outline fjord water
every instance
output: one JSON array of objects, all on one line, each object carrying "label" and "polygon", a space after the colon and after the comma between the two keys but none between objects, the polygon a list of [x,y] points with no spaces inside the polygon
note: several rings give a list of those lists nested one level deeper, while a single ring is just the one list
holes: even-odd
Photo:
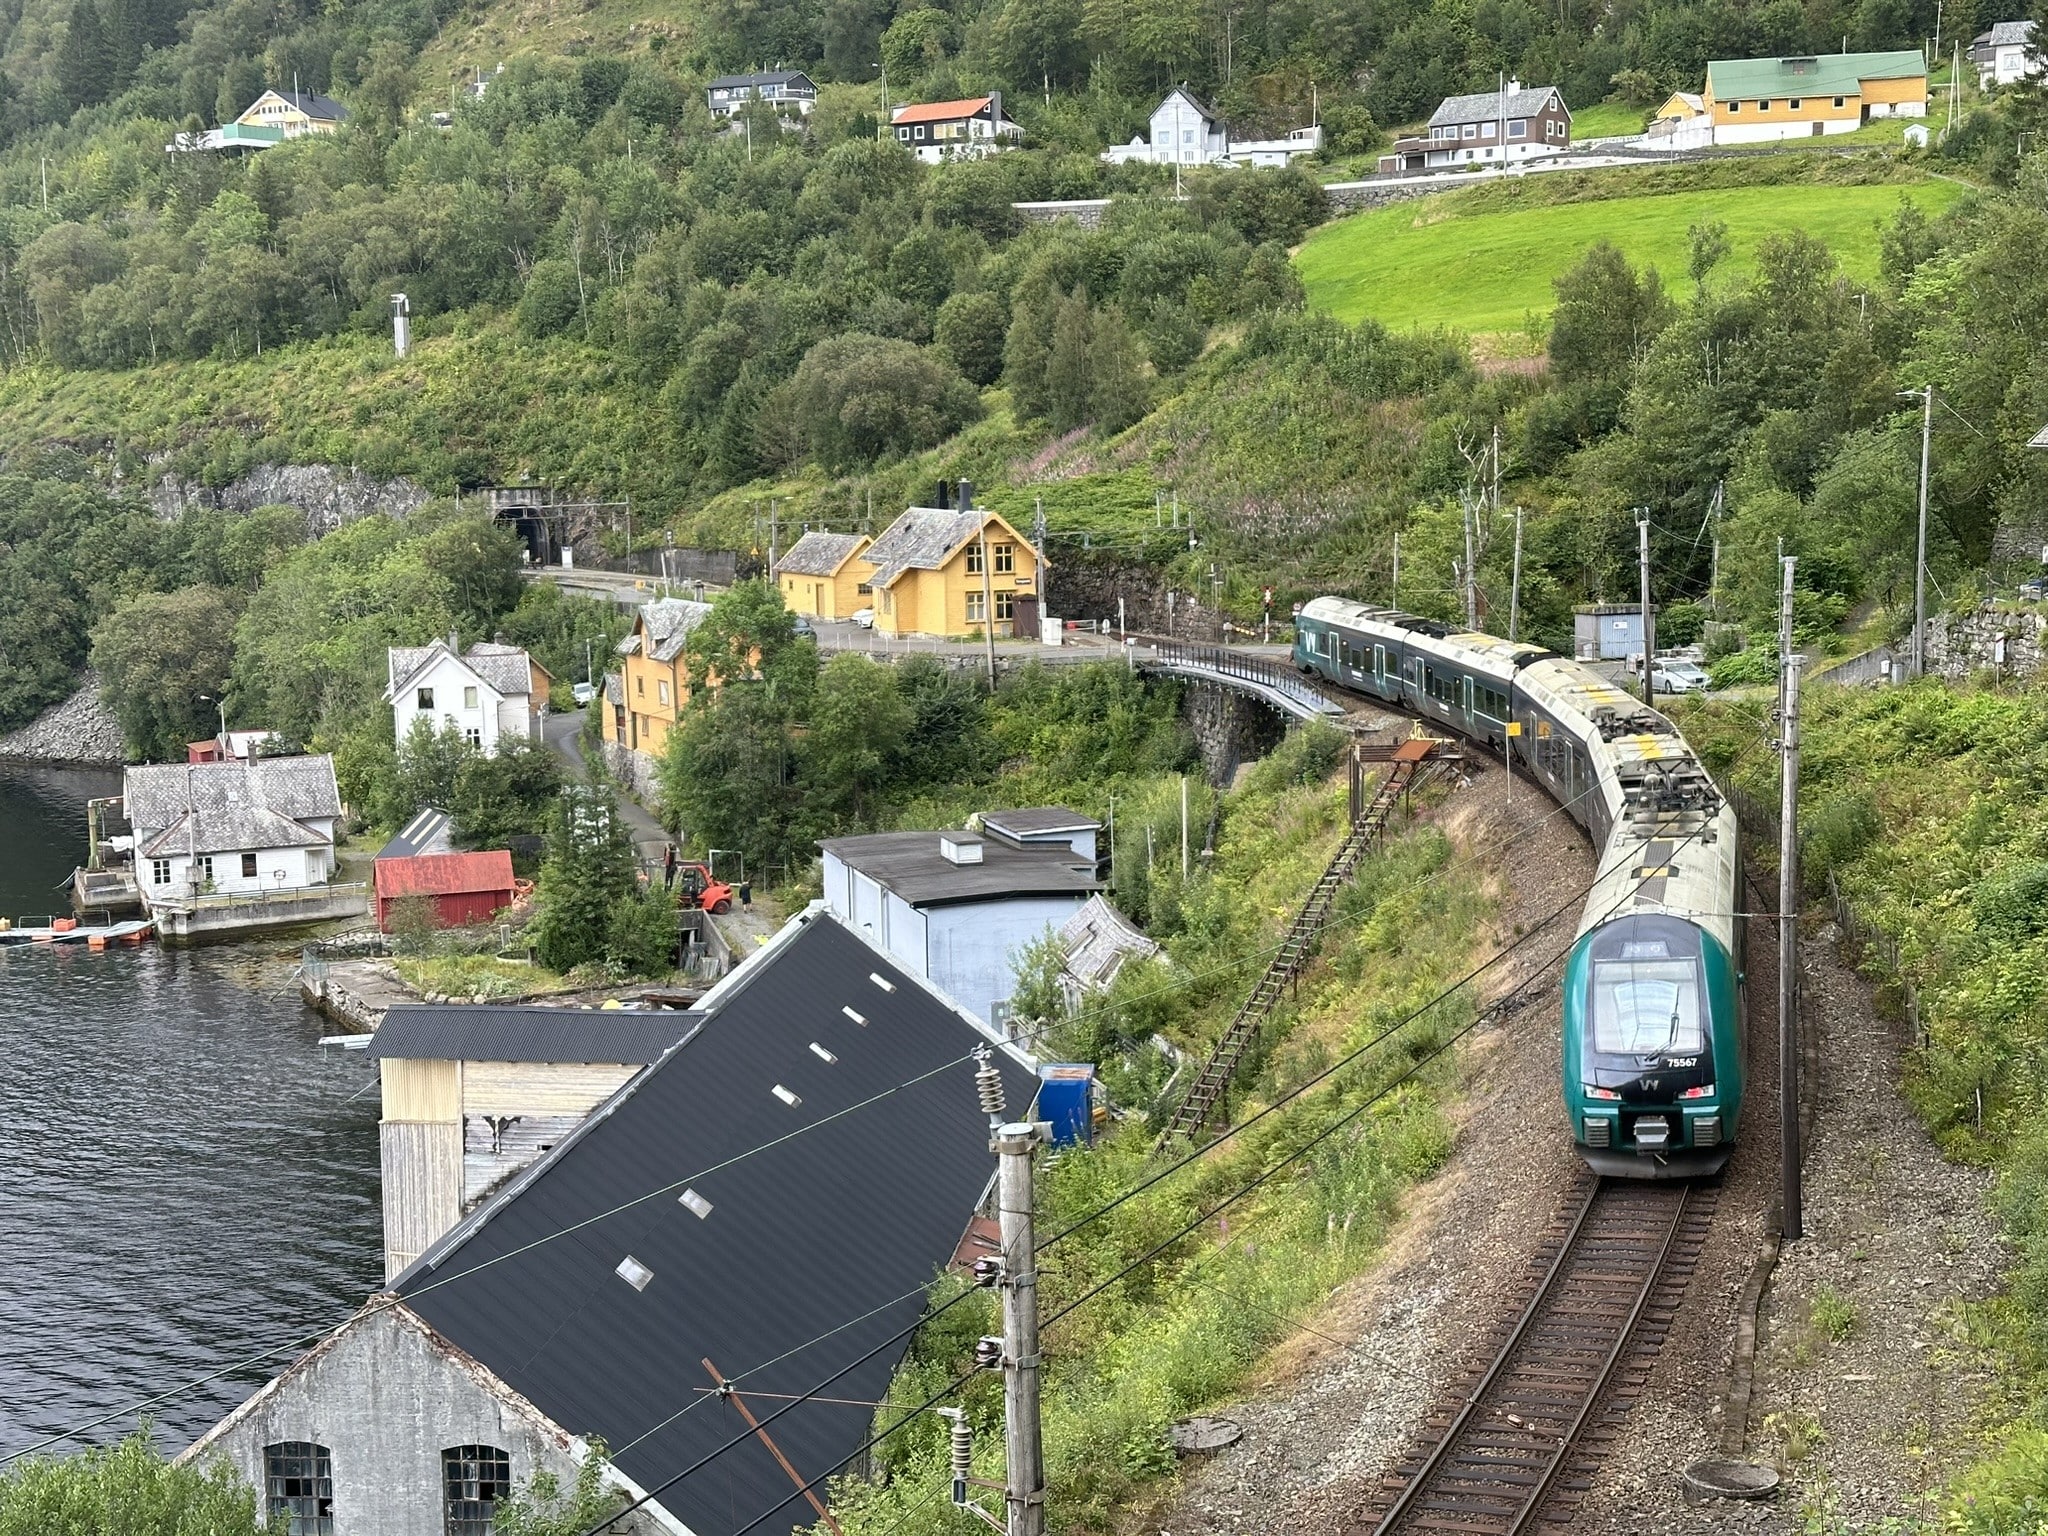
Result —
[{"label": "fjord water", "polygon": [[[345,1317],[381,1278],[374,1070],[362,1055],[318,1047],[324,1021],[301,1006],[291,982],[294,942],[276,939],[193,950],[0,948],[0,1455],[190,1381]],[[0,917],[64,911],[59,884],[85,856],[85,800],[120,790],[117,774],[0,764]],[[292,1353],[166,1400],[152,1411],[161,1444],[175,1451],[264,1382]],[[108,1440],[135,1426],[132,1416],[87,1437]]]}]

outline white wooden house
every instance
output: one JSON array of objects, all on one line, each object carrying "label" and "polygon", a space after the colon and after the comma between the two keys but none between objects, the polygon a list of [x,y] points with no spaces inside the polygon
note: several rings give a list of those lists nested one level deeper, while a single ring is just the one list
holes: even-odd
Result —
[{"label": "white wooden house", "polygon": [[133,830],[136,873],[143,900],[152,908],[207,895],[274,895],[327,884],[335,869],[335,829],[342,811],[331,755],[314,755],[129,767],[124,778],[124,806]]},{"label": "white wooden house", "polygon": [[2043,71],[2038,57],[2031,54],[2030,45],[2037,23],[2031,20],[1997,22],[1973,40],[1967,55],[1978,71],[1980,87],[1985,90],[2009,85]]},{"label": "white wooden house", "polygon": [[503,644],[476,644],[463,651],[455,635],[423,647],[392,647],[387,651],[388,679],[384,697],[393,710],[396,741],[403,743],[417,721],[424,719],[435,733],[451,725],[476,749],[494,754],[501,738],[539,739],[551,678],[523,649]]},{"label": "white wooden house", "polygon": [[1235,139],[1222,119],[1184,87],[1171,90],[1150,116],[1147,135],[1106,151],[1101,158],[1110,163],[1138,162],[1190,166],[1230,164],[1260,167],[1282,167],[1299,156],[1316,153],[1322,145],[1320,125],[1299,128],[1278,139]]}]

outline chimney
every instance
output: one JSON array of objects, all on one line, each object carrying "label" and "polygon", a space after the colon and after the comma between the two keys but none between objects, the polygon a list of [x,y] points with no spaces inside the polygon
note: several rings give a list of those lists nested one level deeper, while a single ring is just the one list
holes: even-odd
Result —
[{"label": "chimney", "polygon": [[452,653],[460,657],[461,651],[461,645],[458,630],[451,628],[446,639],[447,648]]},{"label": "chimney", "polygon": [[992,130],[1003,122],[1002,94],[999,90],[990,92],[990,118]]},{"label": "chimney", "polygon": [[1506,81],[1506,92],[1511,97],[1516,94],[1521,90],[1521,85],[1518,79],[1511,77]]},{"label": "chimney", "polygon": [[963,512],[973,510],[973,483],[964,479],[958,483],[958,509]]},{"label": "chimney", "polygon": [[961,832],[942,832],[939,837],[939,847],[942,857],[954,865],[977,865],[983,863],[984,847],[982,839],[974,834]]},{"label": "chimney", "polygon": [[951,503],[951,493],[949,483],[942,478],[937,481],[937,489],[936,498],[933,505],[939,508],[947,508]]}]

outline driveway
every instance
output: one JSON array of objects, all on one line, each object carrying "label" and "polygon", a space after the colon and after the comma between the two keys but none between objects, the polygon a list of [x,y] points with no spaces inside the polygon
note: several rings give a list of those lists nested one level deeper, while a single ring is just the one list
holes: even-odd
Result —
[{"label": "driveway", "polygon": [[[548,746],[563,759],[570,776],[578,782],[588,782],[590,775],[580,734],[588,711],[566,713],[551,713],[543,719],[543,734]],[[669,835],[652,814],[621,786],[617,786],[617,796],[622,816],[627,824],[636,846],[645,855],[651,845],[653,856],[658,857],[670,841]]]}]

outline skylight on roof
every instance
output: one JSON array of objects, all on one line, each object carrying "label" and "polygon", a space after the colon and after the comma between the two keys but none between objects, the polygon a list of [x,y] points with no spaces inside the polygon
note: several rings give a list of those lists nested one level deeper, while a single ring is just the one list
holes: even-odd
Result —
[{"label": "skylight on roof", "polygon": [[838,1057],[833,1053],[817,1042],[812,1042],[809,1047],[812,1053],[827,1064],[836,1064]]},{"label": "skylight on roof", "polygon": [[886,992],[893,993],[897,990],[896,985],[880,974],[871,972],[869,980]]},{"label": "skylight on roof", "polygon": [[868,1021],[865,1015],[860,1013],[850,1006],[844,1006],[841,1011],[845,1016],[857,1025],[865,1027]]},{"label": "skylight on roof", "polygon": [[654,1271],[629,1253],[616,1268],[615,1272],[637,1292],[643,1292],[654,1277]]},{"label": "skylight on roof", "polygon": [[800,1096],[777,1082],[773,1087],[772,1091],[776,1097],[789,1106],[795,1107],[801,1104]]},{"label": "skylight on roof", "polygon": [[686,1188],[678,1198],[679,1202],[700,1219],[707,1218],[714,1206],[692,1188]]}]

